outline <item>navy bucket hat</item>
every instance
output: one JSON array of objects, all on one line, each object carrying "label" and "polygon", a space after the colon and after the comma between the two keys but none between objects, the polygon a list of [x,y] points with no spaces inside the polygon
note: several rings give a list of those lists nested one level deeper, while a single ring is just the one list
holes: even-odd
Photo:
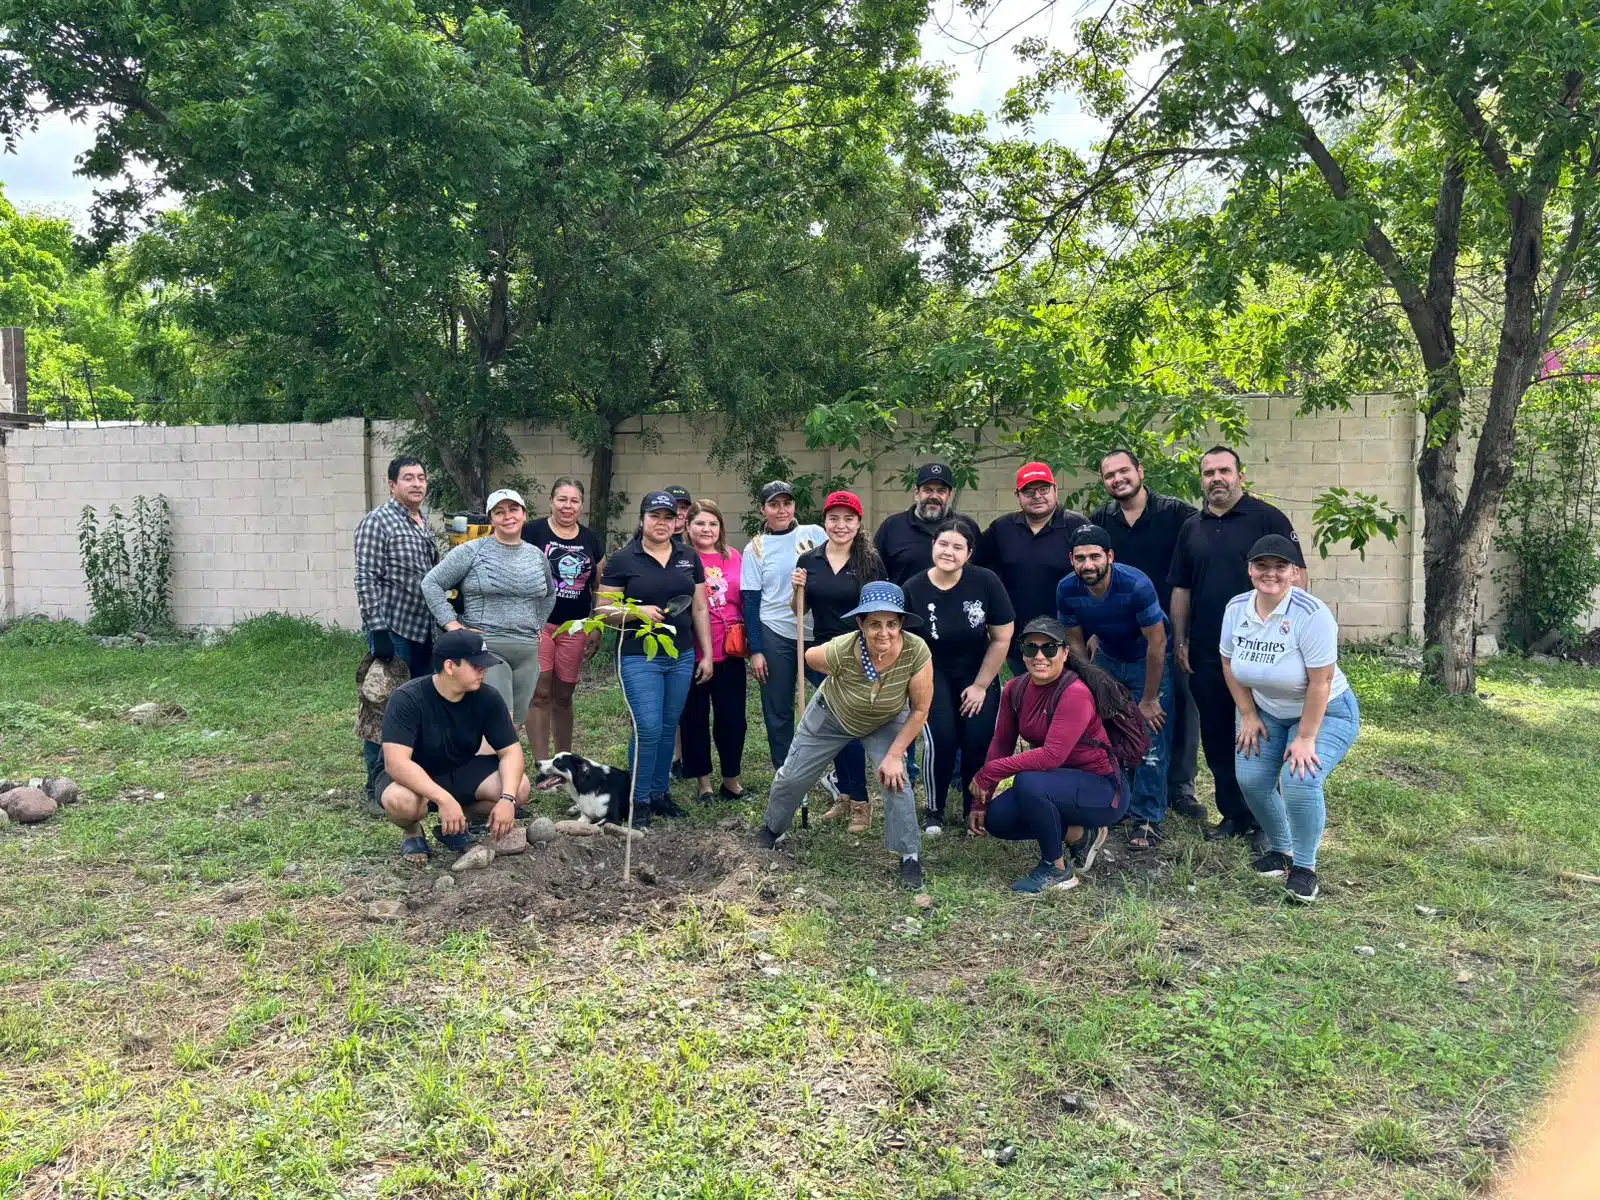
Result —
[{"label": "navy bucket hat", "polygon": [[910,628],[920,625],[920,619],[905,609],[905,596],[903,590],[894,583],[880,581],[867,584],[861,589],[858,606],[842,615],[846,617],[859,617],[874,613],[893,613],[903,616],[903,627]]}]

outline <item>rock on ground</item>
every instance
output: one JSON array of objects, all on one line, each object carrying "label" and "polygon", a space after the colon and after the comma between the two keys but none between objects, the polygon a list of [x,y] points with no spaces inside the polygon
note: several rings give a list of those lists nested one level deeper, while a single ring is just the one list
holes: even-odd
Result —
[{"label": "rock on ground", "polygon": [[527,839],[531,843],[546,843],[554,841],[560,835],[556,822],[545,816],[538,816],[528,823],[526,830]]},{"label": "rock on ground", "polygon": [[596,836],[600,834],[602,828],[584,821],[574,819],[554,822],[554,827],[558,832],[572,836]]},{"label": "rock on ground", "polygon": [[494,839],[489,843],[496,856],[519,855],[525,853],[529,843],[527,830],[522,827],[514,827],[501,838]]},{"label": "rock on ground", "polygon": [[403,902],[396,900],[377,900],[368,904],[364,912],[365,919],[372,921],[394,921],[403,919],[407,914],[407,909]]},{"label": "rock on ground", "polygon": [[480,843],[470,847],[452,864],[450,869],[455,872],[462,872],[487,868],[494,862],[495,852],[491,845]]},{"label": "rock on ground", "polygon": [[125,715],[130,722],[140,725],[158,725],[184,721],[188,719],[188,714],[180,705],[170,702],[146,702],[128,709]]},{"label": "rock on ground", "polygon": [[55,777],[47,779],[43,782],[42,790],[59,805],[67,805],[77,803],[80,794],[78,785],[68,777]]},{"label": "rock on ground", "polygon": [[0,806],[12,820],[26,824],[42,822],[57,812],[57,803],[41,789],[29,787],[18,787],[0,796]]}]

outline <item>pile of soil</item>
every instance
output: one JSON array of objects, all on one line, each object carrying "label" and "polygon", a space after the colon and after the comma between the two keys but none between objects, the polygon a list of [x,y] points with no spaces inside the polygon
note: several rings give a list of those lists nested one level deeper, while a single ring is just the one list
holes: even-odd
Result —
[{"label": "pile of soil", "polygon": [[[624,843],[616,836],[572,837],[564,835],[549,843],[533,843],[524,854],[498,857],[488,868],[454,874],[437,868],[416,873],[405,897],[408,909],[434,927],[510,927],[528,921],[544,927],[562,923],[600,924],[645,917],[695,897],[739,900],[755,910],[778,897],[781,859],[753,848],[747,838],[721,830],[658,828],[634,843],[631,885],[622,884]],[[453,878],[454,885],[438,883],[443,876]]]}]

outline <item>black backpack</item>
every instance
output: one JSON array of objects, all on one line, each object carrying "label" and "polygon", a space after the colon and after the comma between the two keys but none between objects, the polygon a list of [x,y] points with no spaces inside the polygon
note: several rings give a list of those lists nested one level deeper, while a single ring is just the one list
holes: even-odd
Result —
[{"label": "black backpack", "polygon": [[[1149,749],[1150,739],[1148,727],[1127,689],[1118,681],[1113,680],[1126,702],[1112,715],[1097,710],[1111,744],[1090,738],[1085,740],[1109,753],[1125,772],[1134,772],[1142,762]],[[1047,724],[1052,723],[1055,711],[1064,692],[1079,676],[1068,668],[1063,674],[1047,700],[1046,709]],[[1014,715],[1020,723],[1024,689],[1033,684],[1023,675],[1015,688],[1008,684],[1009,704]]]}]

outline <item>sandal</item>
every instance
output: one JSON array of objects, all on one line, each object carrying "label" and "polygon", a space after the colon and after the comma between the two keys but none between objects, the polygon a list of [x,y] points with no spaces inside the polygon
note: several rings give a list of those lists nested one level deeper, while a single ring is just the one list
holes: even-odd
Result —
[{"label": "sandal", "polygon": [[718,798],[725,801],[738,802],[747,800],[750,795],[749,790],[742,788],[738,791],[730,790],[724,782],[720,787],[718,793]]},{"label": "sandal", "polygon": [[403,861],[416,866],[422,866],[427,864],[431,858],[431,851],[425,836],[417,836],[404,839],[399,853]]},{"label": "sandal", "polygon": [[714,802],[718,796],[713,790],[707,789],[699,793],[697,798],[699,803],[704,804],[708,804]]},{"label": "sandal", "polygon": [[1164,840],[1159,823],[1145,821],[1135,825],[1130,831],[1128,837],[1128,846],[1131,851],[1144,851],[1153,850],[1158,843]]},{"label": "sandal", "polygon": [[441,830],[435,830],[434,837],[443,847],[452,852],[458,854],[464,853],[473,843],[473,839],[469,830],[456,834],[446,834]]}]

